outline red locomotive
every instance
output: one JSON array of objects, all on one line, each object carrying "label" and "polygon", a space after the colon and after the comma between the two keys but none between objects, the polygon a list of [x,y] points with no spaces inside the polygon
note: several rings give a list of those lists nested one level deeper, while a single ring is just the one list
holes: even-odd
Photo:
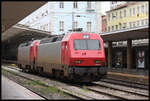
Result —
[{"label": "red locomotive", "polygon": [[93,33],[75,32],[71,32],[67,34],[63,36],[63,35],[46,38],[39,40],[35,40],[27,43],[21,44],[18,48],[18,67],[19,67],[24,71],[28,70],[29,71],[35,71],[39,73],[41,73],[48,74],[57,78],[65,78],[76,81],[86,82],[90,82],[99,80],[107,74],[107,70],[104,66],[105,62],[105,53],[103,41],[99,34]]}]

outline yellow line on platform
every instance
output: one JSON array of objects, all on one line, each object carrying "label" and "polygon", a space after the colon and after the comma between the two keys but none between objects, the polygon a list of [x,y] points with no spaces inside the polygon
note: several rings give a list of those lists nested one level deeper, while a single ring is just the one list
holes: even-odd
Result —
[{"label": "yellow line on platform", "polygon": [[108,72],[108,75],[114,75],[123,76],[136,78],[147,79],[148,81],[149,77],[148,76],[138,75],[128,74],[124,73],[120,73]]}]

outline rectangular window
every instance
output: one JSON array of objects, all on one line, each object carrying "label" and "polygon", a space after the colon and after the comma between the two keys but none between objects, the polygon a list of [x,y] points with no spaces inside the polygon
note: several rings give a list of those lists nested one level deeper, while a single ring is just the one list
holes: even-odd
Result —
[{"label": "rectangular window", "polygon": [[131,29],[132,27],[132,22],[129,22],[129,25]]},{"label": "rectangular window", "polygon": [[112,21],[114,17],[114,13],[112,13]]},{"label": "rectangular window", "polygon": [[91,8],[91,1],[87,1],[87,8]]},{"label": "rectangular window", "polygon": [[131,22],[129,22],[129,28],[131,28]]},{"label": "rectangular window", "polygon": [[120,23],[119,22],[120,30],[122,29],[122,24]]},{"label": "rectangular window", "polygon": [[136,22],[133,22],[133,26],[134,28],[136,24],[134,23]]},{"label": "rectangular window", "polygon": [[64,2],[60,2],[60,3],[59,7],[62,8],[64,8]]},{"label": "rectangular window", "polygon": [[137,21],[137,26],[139,26],[139,21]]},{"label": "rectangular window", "polygon": [[141,24],[143,27],[144,23],[144,20],[141,20]]},{"label": "rectangular window", "polygon": [[42,13],[42,18],[44,15],[44,13]]},{"label": "rectangular window", "polygon": [[74,22],[74,28],[76,29],[78,26],[78,22]]},{"label": "rectangular window", "polygon": [[124,17],[126,17],[126,8],[124,11]]},{"label": "rectangular window", "polygon": [[135,14],[135,8],[133,8],[133,17]]},{"label": "rectangular window", "polygon": [[116,17],[115,17],[117,20],[117,11],[116,13]]},{"label": "rectangular window", "polygon": [[148,13],[148,4],[146,4],[145,7],[145,12]]},{"label": "rectangular window", "polygon": [[77,1],[74,1],[73,6],[73,8],[77,8]]},{"label": "rectangular window", "polygon": [[100,50],[101,48],[100,41],[98,40],[89,40],[85,39],[87,40],[74,40],[74,44],[73,42],[74,46],[74,49],[77,50]]},{"label": "rectangular window", "polygon": [[125,29],[126,28],[126,24],[125,22],[123,28]]},{"label": "rectangular window", "polygon": [[108,14],[108,21],[110,21],[110,14]]},{"label": "rectangular window", "polygon": [[108,32],[110,32],[110,27],[108,27]]},{"label": "rectangular window", "polygon": [[87,22],[87,31],[90,32],[91,32],[91,22]]},{"label": "rectangular window", "polygon": [[45,25],[43,25],[43,29],[45,32]]},{"label": "rectangular window", "polygon": [[122,18],[122,12],[120,10],[120,18]]},{"label": "rectangular window", "polygon": [[145,22],[146,25],[148,25],[148,19],[146,19]]},{"label": "rectangular window", "polygon": [[60,27],[59,31],[64,31],[64,21],[60,21],[59,24],[59,29]]},{"label": "rectangular window", "polygon": [[118,25],[116,25],[116,30],[118,30]]},{"label": "rectangular window", "polygon": [[144,5],[142,5],[141,8],[141,13],[144,13]]},{"label": "rectangular window", "polygon": [[137,16],[139,16],[139,5],[137,8]]},{"label": "rectangular window", "polygon": [[44,16],[47,16],[48,15],[48,11],[46,10],[44,14]]},{"label": "rectangular window", "polygon": [[112,26],[112,31],[114,31],[114,26]]},{"label": "rectangular window", "polygon": [[130,17],[132,13],[132,9],[130,7],[129,11],[129,15]]},{"label": "rectangular window", "polygon": [[48,24],[46,24],[46,31],[48,31]]}]

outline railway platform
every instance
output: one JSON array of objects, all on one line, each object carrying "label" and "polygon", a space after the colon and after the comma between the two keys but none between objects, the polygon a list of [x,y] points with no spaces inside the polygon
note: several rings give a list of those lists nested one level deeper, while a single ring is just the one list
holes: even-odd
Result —
[{"label": "railway platform", "polygon": [[149,70],[139,69],[131,69],[129,70],[125,68],[108,68],[108,76],[107,77],[109,78],[123,80],[131,82],[135,82],[144,84],[149,85]]},{"label": "railway platform", "polygon": [[2,74],[2,100],[11,99],[27,99],[25,100],[29,99],[27,100],[35,99],[44,100],[44,98],[43,98],[27,89],[16,83],[11,80],[10,80],[4,76]]}]

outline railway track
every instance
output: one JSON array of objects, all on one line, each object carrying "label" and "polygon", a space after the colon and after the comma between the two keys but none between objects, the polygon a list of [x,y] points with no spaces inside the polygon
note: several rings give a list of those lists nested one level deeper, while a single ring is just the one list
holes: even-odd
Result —
[{"label": "railway track", "polygon": [[[41,97],[45,100],[48,100],[46,97],[38,93],[33,90],[22,85],[21,86],[27,89]],[[13,81],[14,82],[18,84],[17,82]],[[19,85],[20,85],[20,84],[19,83]]]},{"label": "railway track", "polygon": [[[111,78],[107,78],[105,79],[101,79],[101,81],[113,84],[122,85],[123,86],[130,87],[138,89],[143,89],[148,90],[149,89],[149,85],[139,83],[133,82],[122,80],[115,79]],[[21,70],[20,69],[14,66],[9,66],[12,68],[17,70]]]},{"label": "railway track", "polygon": [[50,78],[41,77],[30,74],[19,72],[17,69],[5,67],[2,67],[3,69],[17,73],[17,75],[28,80],[32,80],[33,81],[38,80],[48,86],[56,85],[58,89],[59,89],[70,95],[79,99],[89,100],[94,99],[116,99],[116,98],[108,96],[108,95],[101,94],[95,93],[97,92],[89,91],[87,92],[83,91],[83,89],[79,87],[74,86],[63,83],[58,82],[48,79]]},{"label": "railway track", "polygon": [[[114,97],[120,99],[130,100],[134,100],[137,99],[135,100],[142,99],[147,99],[149,98],[149,94],[148,90],[136,89],[131,87],[127,87],[125,86],[112,84],[100,81],[99,82],[95,82],[90,84],[90,86],[87,86],[87,89],[98,93],[103,94]],[[80,85],[76,85],[76,86],[81,87]]]},{"label": "railway track", "polygon": [[136,95],[144,96],[148,97],[149,96],[148,92],[148,88],[147,90],[143,89],[134,88],[129,86],[127,87],[122,85],[116,84],[118,85],[114,84],[111,84],[106,82],[100,81],[99,82],[95,82],[92,84],[96,86],[109,87],[111,89],[113,89],[123,91],[129,93],[138,94]]},{"label": "railway track", "polygon": [[[132,90],[128,90],[131,89],[131,88],[121,85],[112,84],[107,82],[102,81],[96,82],[93,83],[89,86],[86,85],[86,87],[88,90],[89,91],[85,93],[82,89],[82,85],[75,85],[60,83],[53,82],[53,84],[57,85],[57,88],[74,97],[81,99],[148,99],[148,91],[145,90],[144,92],[142,89],[142,91],[138,89],[132,88]],[[16,71],[18,74],[20,76],[27,79],[32,80],[39,80],[43,82],[48,86],[50,83],[48,82],[51,82],[49,78],[37,77],[39,76],[31,75],[31,74],[17,72],[20,69],[13,67],[11,67],[11,71],[15,72]],[[30,75],[30,78],[29,76]]]},{"label": "railway track", "polygon": [[101,79],[101,81],[109,83],[116,84],[128,87],[136,88],[141,89],[145,89],[145,90],[149,89],[149,86],[148,85],[139,83],[126,81],[125,80],[121,80],[109,78],[105,79]]},{"label": "railway track", "polygon": [[[29,74],[26,75],[26,73],[22,73],[20,74],[21,69],[19,69],[14,67],[8,66],[11,67],[11,68],[2,67],[4,69],[8,71],[15,72],[15,75],[16,75],[23,78],[23,79],[30,80],[30,81],[40,80],[36,78],[36,79],[34,79],[35,77]],[[72,94],[68,90],[63,89],[64,88],[58,87],[61,90],[68,94],[68,95],[78,98],[78,99],[87,99],[87,97],[81,96],[80,95],[77,96],[76,94]],[[28,89],[40,96],[39,95],[44,98],[43,98],[48,100],[45,96],[42,96],[41,94],[39,94],[31,89],[24,86],[23,87],[27,88]],[[45,84],[45,86],[53,86],[51,84]],[[17,74],[16,73],[17,73]],[[29,76],[30,76],[30,77]],[[32,76],[32,77],[31,76]],[[31,78],[30,77],[31,77]]]}]

